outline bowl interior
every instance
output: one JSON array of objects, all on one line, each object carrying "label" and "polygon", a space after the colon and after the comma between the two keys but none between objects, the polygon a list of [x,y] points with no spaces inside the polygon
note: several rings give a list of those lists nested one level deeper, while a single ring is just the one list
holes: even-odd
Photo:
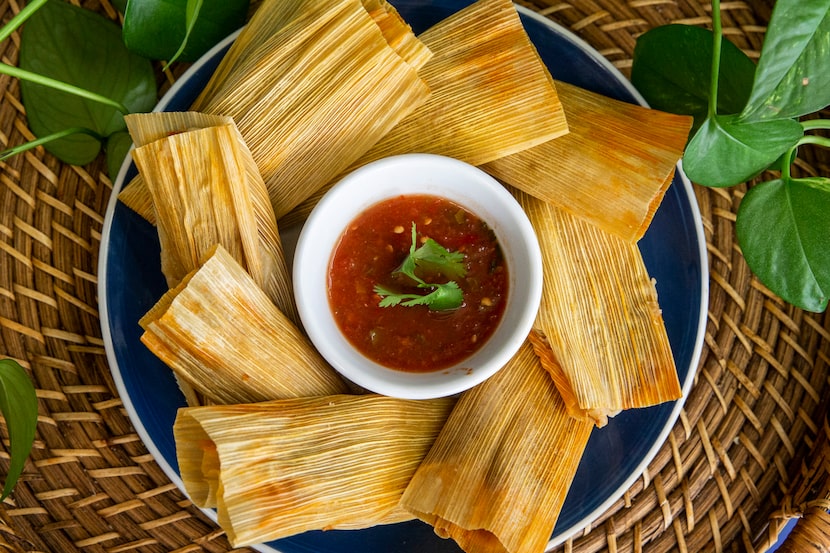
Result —
[{"label": "bowl interior", "polygon": [[[299,237],[294,259],[294,288],[303,325],[320,353],[349,380],[369,390],[391,396],[418,399],[451,395],[480,383],[503,366],[516,351],[530,330],[541,297],[541,256],[534,232],[523,210],[507,190],[483,171],[454,159],[428,154],[408,154],[384,159],[365,166],[346,176],[326,194],[309,217]],[[446,198],[468,209],[486,222],[494,231],[506,260],[509,277],[508,301],[501,322],[486,343],[471,356],[447,369],[424,373],[405,372],[388,368],[368,359],[354,349],[340,331],[329,309],[327,290],[328,268],[331,255],[344,229],[363,210],[385,199],[411,194],[427,194]]]}]

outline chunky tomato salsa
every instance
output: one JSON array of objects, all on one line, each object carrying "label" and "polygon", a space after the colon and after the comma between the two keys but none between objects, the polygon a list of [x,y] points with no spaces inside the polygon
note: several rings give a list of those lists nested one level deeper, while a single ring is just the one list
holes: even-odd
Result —
[{"label": "chunky tomato salsa", "polygon": [[[467,358],[482,346],[493,333],[504,312],[508,291],[508,269],[493,231],[479,218],[457,204],[442,198],[428,195],[405,195],[384,201],[369,208],[356,218],[343,233],[329,263],[329,302],[339,329],[353,345],[367,357],[384,366],[409,372],[425,372],[445,369]],[[379,287],[412,297],[430,293],[430,288],[418,288],[414,279],[396,272],[411,251],[413,224],[416,230],[416,248],[431,239],[447,250],[463,254],[464,275],[454,278],[464,296],[461,305],[453,309],[436,310],[424,305],[380,307],[382,297],[375,289]],[[437,284],[451,280],[447,275],[423,269],[415,275],[426,283]]]}]

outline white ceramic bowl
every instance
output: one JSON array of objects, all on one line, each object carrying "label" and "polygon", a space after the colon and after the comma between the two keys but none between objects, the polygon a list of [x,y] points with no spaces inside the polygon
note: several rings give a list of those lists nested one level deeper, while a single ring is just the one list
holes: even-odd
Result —
[{"label": "white ceramic bowl", "polygon": [[[348,380],[372,392],[407,399],[424,399],[453,395],[477,385],[498,371],[516,352],[529,333],[540,303],[542,284],[541,254],[536,236],[522,208],[502,185],[480,169],[452,158],[428,154],[408,154],[386,158],[363,166],[345,177],[326,194],[312,212],[300,233],[294,257],[293,276],[295,294],[302,322],[309,337],[326,360]],[[424,373],[408,372],[387,368],[368,359],[355,349],[341,333],[329,307],[327,282],[330,259],[344,229],[365,209],[385,199],[407,194],[425,194],[443,197],[460,205],[479,217],[490,226],[499,242],[507,264],[509,277],[508,299],[500,324],[483,346],[469,357],[447,369]]]}]

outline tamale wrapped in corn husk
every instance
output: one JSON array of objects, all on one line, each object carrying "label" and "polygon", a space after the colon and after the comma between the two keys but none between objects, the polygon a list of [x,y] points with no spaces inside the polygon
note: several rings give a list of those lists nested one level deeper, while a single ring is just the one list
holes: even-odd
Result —
[{"label": "tamale wrapped in corn husk", "polygon": [[316,529],[356,529],[408,520],[414,517],[399,507],[400,496],[443,425],[455,400],[450,398],[430,400],[404,400],[375,395],[338,395],[329,397],[295,399],[244,405],[214,406],[180,409],[174,428],[179,464],[185,488],[197,506],[217,506],[218,521],[234,546],[249,545]]},{"label": "tamale wrapped in corn husk", "polygon": [[[567,134],[568,125],[554,82],[523,27],[515,7],[509,0],[480,0],[436,24],[418,37],[434,54],[419,73],[433,91],[429,99],[398,124],[352,166],[351,170],[375,160],[392,155],[414,152],[430,153],[449,156],[474,165],[479,165],[548,141]],[[280,223],[290,225],[302,221],[333,182],[318,191]]]},{"label": "tamale wrapped in corn husk", "polygon": [[144,330],[141,341],[185,382],[214,403],[223,404],[254,402],[293,397],[329,395],[348,392],[348,387],[335,371],[322,358],[307,338],[274,304],[224,248],[216,246],[202,262],[199,269],[191,273],[175,288],[171,290],[138,322]]},{"label": "tamale wrapped in corn husk", "polygon": [[199,260],[216,244],[220,244],[239,262],[283,313],[295,323],[299,323],[288,270],[275,216],[265,186],[248,149],[232,120],[226,117],[212,126],[190,126],[187,121],[205,122],[205,116],[196,112],[182,113],[161,112],[129,115],[125,118],[131,134],[141,138],[144,143],[133,151],[133,158],[152,197],[161,249],[161,268],[171,288],[198,266]]},{"label": "tamale wrapped in corn husk", "polygon": [[[128,125],[128,131],[135,147],[140,147],[173,134],[187,130],[191,130],[232,123],[232,118],[195,112],[154,112],[143,119],[137,119],[132,115],[125,116],[125,121]],[[155,225],[155,214],[151,195],[139,173],[119,194],[119,199],[126,205],[141,215]]]},{"label": "tamale wrapped in corn husk", "polygon": [[410,152],[427,152],[445,155],[478,165],[566,134],[568,126],[553,80],[524,29],[514,4],[508,0],[480,0],[443,20],[417,37],[434,53],[419,73],[433,91],[430,98],[399,123],[360,160],[361,164],[383,157]]},{"label": "tamale wrapped in corn husk", "polygon": [[[263,54],[260,49],[269,47],[268,42],[271,36],[293,21],[301,17],[312,7],[312,3],[323,4],[314,0],[281,0],[277,2],[264,2],[247,24],[227,53],[195,103],[197,107],[216,97],[219,89],[227,83],[230,74],[244,75],[249,61],[255,63]],[[433,55],[424,44],[416,38],[411,29],[393,6],[384,0],[361,0],[364,8],[375,22],[389,45],[408,63],[417,70]]]},{"label": "tamale wrapped in corn husk", "polygon": [[566,114],[570,132],[565,136],[482,165],[483,169],[495,177],[532,195],[549,202],[626,240],[636,243],[646,231],[674,176],[675,168],[683,153],[692,121],[691,117],[671,114],[616,100],[558,81],[556,85]]},{"label": "tamale wrapped in corn husk", "polygon": [[593,427],[590,423],[570,417],[558,392],[530,345],[526,342],[512,360],[495,375],[480,385],[462,394],[443,429],[404,492],[401,502],[402,506],[433,526],[438,536],[454,538],[466,553],[542,553],[550,538]]},{"label": "tamale wrapped in corn husk", "polygon": [[[608,417],[624,409],[650,406],[679,398],[682,394],[654,283],[649,276],[637,245],[605,231],[551,204],[518,190],[512,190],[526,212],[536,232],[542,253],[543,273],[543,293],[536,323],[535,346],[548,345],[552,355],[540,355],[573,415],[594,421],[598,426],[606,425]],[[550,364],[552,358],[559,364]]]},{"label": "tamale wrapped in corn husk", "polygon": [[[249,147],[267,187],[276,216],[280,217],[346,169],[413,110],[429,98],[429,89],[417,73],[426,49],[407,47],[405,53],[414,52],[412,63],[389,44],[387,37],[359,0],[289,2],[287,15],[273,15],[284,8],[282,0],[265,0],[225,57],[204,92],[190,108],[195,111],[232,116]],[[404,25],[384,25],[394,33],[411,32]],[[408,41],[393,35],[396,46],[416,40],[414,36]],[[143,193],[131,190],[124,197],[132,198]]]}]

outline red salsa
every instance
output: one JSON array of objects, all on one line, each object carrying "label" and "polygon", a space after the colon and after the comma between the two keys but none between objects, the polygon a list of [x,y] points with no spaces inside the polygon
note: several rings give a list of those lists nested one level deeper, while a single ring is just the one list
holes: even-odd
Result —
[{"label": "red salsa", "polygon": [[[343,233],[329,263],[329,302],[339,329],[354,346],[367,357],[384,366],[410,372],[429,372],[447,368],[470,356],[482,346],[493,333],[503,315],[508,293],[508,271],[500,247],[492,230],[481,219],[457,204],[443,198],[427,195],[404,195],[384,201],[369,208],[357,217]],[[449,251],[463,253],[466,275],[454,279],[463,292],[463,305],[453,310],[431,310],[427,305],[379,307],[381,296],[374,291],[376,285],[401,293],[424,295],[430,291],[417,287],[409,277],[394,273],[408,255],[412,244],[411,228],[414,222],[417,230],[416,248],[430,238]],[[444,283],[451,279],[439,274],[416,275],[428,283]]]}]

